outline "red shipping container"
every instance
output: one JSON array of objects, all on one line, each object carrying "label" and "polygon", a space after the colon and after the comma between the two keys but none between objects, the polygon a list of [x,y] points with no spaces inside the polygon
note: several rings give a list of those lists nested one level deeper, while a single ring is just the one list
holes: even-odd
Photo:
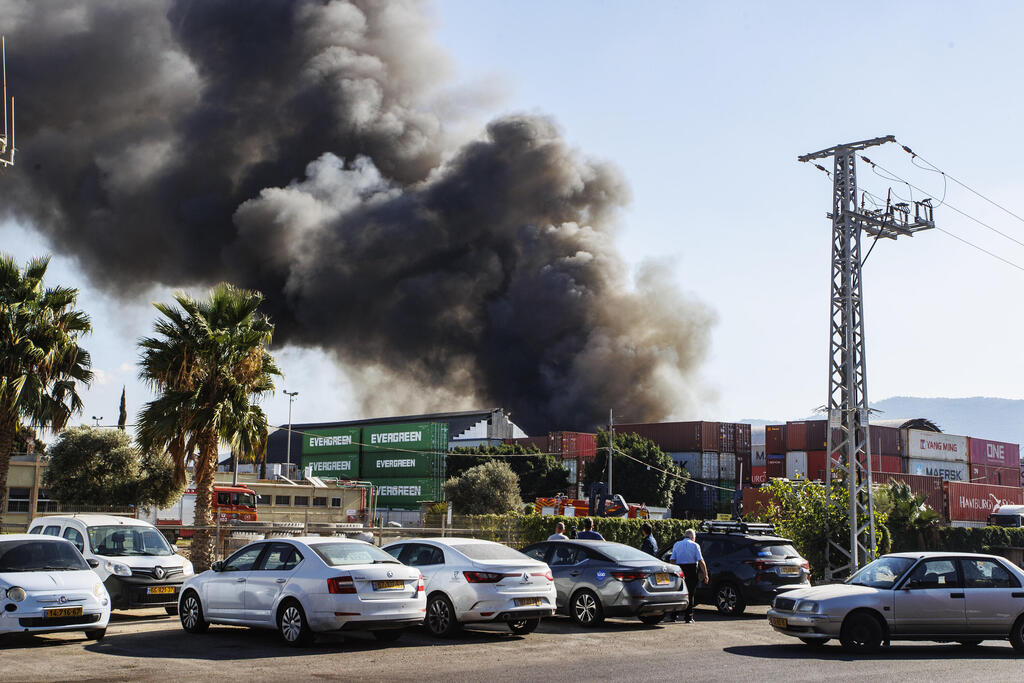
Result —
[{"label": "red shipping container", "polygon": [[747,424],[735,424],[736,438],[736,454],[751,454],[751,425]]},{"label": "red shipping container", "polygon": [[807,451],[807,426],[805,422],[796,422],[788,421],[786,425],[785,441],[786,445],[786,451]]},{"label": "red shipping container", "polygon": [[785,457],[780,458],[776,457],[775,458],[769,457],[766,461],[766,473],[768,478],[784,478],[786,475],[786,464]]},{"label": "red shipping container", "polygon": [[[872,472],[902,473],[904,470],[902,457],[897,456],[889,456],[872,454],[871,459],[871,466]],[[833,453],[832,459],[837,462],[840,460],[839,453]]]},{"label": "red shipping container", "polygon": [[821,450],[807,452],[807,473],[808,479],[815,480],[824,481],[826,477],[826,472],[827,462],[826,451]]},{"label": "red shipping container", "polygon": [[596,439],[597,435],[593,433],[569,432],[552,432],[549,436],[549,451],[555,453],[561,453],[562,459],[576,459],[591,460],[595,458],[597,453]]},{"label": "red shipping container", "polygon": [[735,453],[736,434],[735,425],[732,423],[720,423],[720,443],[721,451],[724,452]]},{"label": "red shipping container", "polygon": [[972,465],[976,464],[991,467],[998,467],[1002,468],[1015,467],[1019,469],[1020,457],[1019,445],[1010,443],[1000,442],[969,437],[969,461]]},{"label": "red shipping container", "polygon": [[900,432],[899,428],[882,426],[871,425],[869,430],[870,442],[869,446],[872,454],[886,456],[898,456],[902,455],[902,444],[900,436]]},{"label": "red shipping container", "polygon": [[767,474],[766,467],[757,467],[752,470],[750,483],[756,485],[767,483]]},{"label": "red shipping container", "polygon": [[907,484],[915,495],[924,495],[926,504],[941,515],[945,516],[944,509],[944,497],[943,480],[939,477],[896,473],[872,472],[872,480],[875,485],[884,485],[896,481],[901,481]]},{"label": "red shipping container", "polygon": [[973,463],[970,467],[970,479],[971,483],[982,483],[1000,486],[1006,486],[1019,487],[1021,484],[1020,469],[1011,467],[990,467]]},{"label": "red shipping container", "polygon": [[826,420],[805,421],[807,452],[827,450],[828,429]]},{"label": "red shipping container", "polygon": [[785,439],[786,425],[766,425],[765,430],[765,452],[769,455],[783,455],[787,452]]},{"label": "red shipping container", "polygon": [[721,452],[721,427],[719,422],[673,422],[669,423],[633,423],[615,424],[616,433],[633,433],[653,441],[665,452]]},{"label": "red shipping container", "polygon": [[999,486],[988,484],[972,484],[956,482],[944,482],[947,511],[947,518],[952,521],[988,522],[988,516],[997,505],[1012,504],[1024,504],[1024,490],[1018,487]]},{"label": "red shipping container", "polygon": [[744,483],[750,483],[751,479],[751,458],[750,454],[736,454],[735,459],[736,477]]}]

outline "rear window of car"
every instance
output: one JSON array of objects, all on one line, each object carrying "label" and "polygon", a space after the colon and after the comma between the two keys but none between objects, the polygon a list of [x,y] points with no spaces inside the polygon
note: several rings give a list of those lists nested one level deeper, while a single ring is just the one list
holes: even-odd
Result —
[{"label": "rear window of car", "polygon": [[375,546],[365,543],[356,543],[320,543],[311,545],[312,548],[323,561],[330,566],[342,566],[347,565],[370,564],[378,562],[396,563],[395,558]]},{"label": "rear window of car", "polygon": [[515,560],[532,559],[520,552],[506,546],[500,544],[484,543],[468,543],[451,546],[456,550],[472,560]]},{"label": "rear window of car", "polygon": [[779,559],[788,558],[797,558],[802,557],[791,544],[786,544],[768,543],[770,544],[761,543],[752,545],[751,550],[752,554],[758,557]]},{"label": "rear window of car", "polygon": [[616,544],[598,547],[599,552],[616,561],[652,560],[651,556],[643,551],[628,546]]}]

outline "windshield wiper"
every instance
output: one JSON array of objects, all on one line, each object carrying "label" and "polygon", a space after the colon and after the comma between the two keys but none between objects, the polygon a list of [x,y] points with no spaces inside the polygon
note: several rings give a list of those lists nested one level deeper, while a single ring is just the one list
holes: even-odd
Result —
[{"label": "windshield wiper", "polygon": [[374,564],[381,563],[396,563],[400,564],[401,563],[397,560],[392,559],[390,560],[382,560],[378,559],[373,561]]}]

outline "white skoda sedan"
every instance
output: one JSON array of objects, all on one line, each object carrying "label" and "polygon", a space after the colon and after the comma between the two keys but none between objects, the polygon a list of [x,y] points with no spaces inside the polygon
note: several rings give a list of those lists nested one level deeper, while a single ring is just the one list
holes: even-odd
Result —
[{"label": "white skoda sedan", "polygon": [[110,597],[91,566],[71,542],[62,538],[25,534],[0,535],[0,633],[11,632],[40,633],[67,631],[83,631],[89,640],[103,639],[110,615]]},{"label": "white skoda sedan", "polygon": [[315,632],[369,630],[381,641],[397,640],[404,626],[421,623],[425,612],[424,583],[419,571],[402,564],[375,546],[362,541],[324,537],[270,539],[249,544],[224,561],[215,563],[210,569],[185,581],[179,599],[179,619],[188,633],[203,633],[211,623],[242,625],[277,629],[287,644],[298,646],[310,643]]},{"label": "white skoda sedan", "polygon": [[383,549],[406,564],[419,570],[424,575],[427,597],[427,610],[424,622],[429,632],[440,637],[447,637],[457,632],[463,624],[473,622],[505,622],[514,634],[527,634],[536,629],[541,618],[553,615],[556,605],[556,590],[551,571],[547,565],[502,544],[483,540],[451,538],[433,538],[408,540],[391,543]]}]

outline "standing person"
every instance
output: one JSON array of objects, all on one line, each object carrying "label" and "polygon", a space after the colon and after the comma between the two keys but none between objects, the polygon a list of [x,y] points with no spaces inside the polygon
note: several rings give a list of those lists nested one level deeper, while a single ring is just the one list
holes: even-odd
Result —
[{"label": "standing person", "polygon": [[577,540],[605,540],[603,536],[598,532],[593,530],[594,524],[590,518],[584,518],[583,525],[584,531],[577,533]]},{"label": "standing person", "polygon": [[693,612],[696,602],[696,590],[698,583],[697,578],[699,569],[701,578],[706,583],[710,582],[706,566],[703,559],[700,547],[695,541],[695,533],[693,529],[687,529],[682,540],[675,543],[670,557],[670,561],[680,566],[683,571],[689,597],[688,605],[684,613],[684,623],[694,623]]},{"label": "standing person", "polygon": [[641,527],[642,542],[641,543],[640,550],[652,556],[657,557],[658,547],[657,539],[653,535],[653,529],[651,525],[645,522]]},{"label": "standing person", "polygon": [[548,537],[547,541],[560,540],[569,540],[568,536],[564,534],[565,530],[565,525],[561,522],[557,522],[555,528],[555,533],[554,533]]}]

